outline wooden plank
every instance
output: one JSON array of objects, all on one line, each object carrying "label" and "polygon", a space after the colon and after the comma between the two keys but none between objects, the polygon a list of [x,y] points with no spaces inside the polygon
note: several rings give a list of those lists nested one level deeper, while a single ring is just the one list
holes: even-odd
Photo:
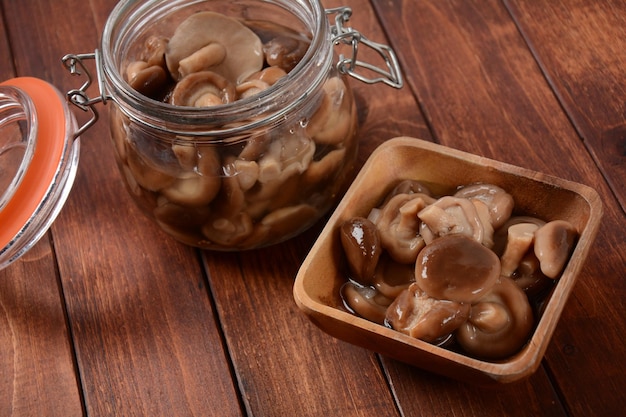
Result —
[{"label": "wooden plank", "polygon": [[81,394],[79,388],[68,327],[65,318],[61,293],[54,266],[54,260],[49,240],[45,237],[19,260],[0,272],[0,357],[0,416],[82,416]]},{"label": "wooden plank", "polygon": [[626,3],[619,0],[592,2],[581,0],[566,0],[554,1],[541,6],[537,2],[521,0],[504,0],[562,105],[570,117],[575,128],[590,151],[625,212],[626,208],[626,88],[624,72],[626,63]]},{"label": "wooden plank", "polygon": [[[400,57],[404,67],[413,69],[408,81],[416,93],[437,139],[443,144],[577,181],[595,185],[605,204],[605,214],[595,250],[591,254],[569,301],[547,353],[545,362],[564,401],[564,408],[573,415],[613,415],[624,409],[624,399],[619,389],[626,381],[613,364],[624,362],[620,330],[624,328],[626,319],[614,309],[601,307],[617,302],[619,306],[626,295],[624,235],[625,231],[623,213],[557,100],[504,6],[497,1],[434,2],[397,1],[383,4],[374,3],[395,49],[403,52]],[[536,398],[524,397],[530,407],[543,411],[549,397]],[[452,405],[455,413],[461,411]]]},{"label": "wooden plank", "polygon": [[[177,243],[163,234],[139,212],[125,191],[116,168],[109,139],[106,108],[101,108],[102,119],[82,137],[81,161],[73,192],[53,229],[56,250],[72,331],[87,413],[91,415],[194,415],[235,416],[241,414],[237,392],[232,383],[229,366],[196,251]],[[5,7],[8,21],[15,22],[13,42],[18,70],[46,79],[67,91],[85,81],[68,76],[59,59],[68,52],[81,53],[92,51],[98,46],[102,21],[95,22],[95,16],[106,16],[116,2],[79,2],[66,0],[52,3],[10,2]],[[49,24],[49,22],[70,22],[66,24]]]},{"label": "wooden plank", "polygon": [[3,13],[0,7],[0,34],[2,35],[0,38],[0,56],[3,57],[2,61],[0,63],[0,82],[14,77],[15,75],[12,57],[10,49],[9,40],[9,35],[5,26],[5,21]]}]

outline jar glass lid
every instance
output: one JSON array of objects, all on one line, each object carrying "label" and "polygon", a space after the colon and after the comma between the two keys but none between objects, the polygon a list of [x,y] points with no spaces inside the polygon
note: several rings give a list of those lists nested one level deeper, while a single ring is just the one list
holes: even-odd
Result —
[{"label": "jar glass lid", "polygon": [[62,96],[53,86],[37,78],[21,77],[0,83],[0,269],[15,260],[36,243],[49,227],[65,200],[74,177],[78,153],[78,141],[73,138],[75,121]]}]

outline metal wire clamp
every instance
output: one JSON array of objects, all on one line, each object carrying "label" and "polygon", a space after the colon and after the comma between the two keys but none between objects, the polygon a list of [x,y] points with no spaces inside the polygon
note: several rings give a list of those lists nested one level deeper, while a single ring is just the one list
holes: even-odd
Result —
[{"label": "metal wire clamp", "polygon": [[[389,46],[372,41],[368,39],[358,31],[344,25],[350,18],[352,14],[351,8],[347,7],[340,7],[325,10],[326,14],[330,16],[334,15],[335,24],[331,28],[332,40],[334,45],[343,44],[350,45],[352,49],[352,57],[346,57],[340,54],[337,67],[340,72],[351,76],[360,81],[371,84],[382,82],[389,86],[400,89],[403,85],[403,80],[399,64],[395,53]],[[386,69],[369,63],[358,60],[358,52],[360,43],[374,50],[381,56],[385,63]],[[365,69],[381,76],[379,77],[369,77],[360,72],[359,69]]]}]

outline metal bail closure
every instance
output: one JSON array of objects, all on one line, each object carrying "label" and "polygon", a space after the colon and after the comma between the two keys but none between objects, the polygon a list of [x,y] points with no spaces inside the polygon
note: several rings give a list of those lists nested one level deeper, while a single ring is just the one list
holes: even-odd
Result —
[{"label": "metal bail closure", "polygon": [[[389,46],[371,41],[359,32],[343,25],[348,21],[352,14],[351,8],[347,7],[341,7],[324,10],[328,16],[335,15],[335,25],[331,27],[332,40],[334,45],[343,44],[351,46],[352,50],[352,57],[345,57],[340,54],[337,66],[338,70],[343,74],[347,74],[363,82],[370,84],[381,82],[398,89],[403,86],[403,81],[401,72],[397,58],[393,50]],[[385,63],[386,68],[381,68],[377,66],[357,59],[358,51],[360,43],[374,50],[381,56]],[[364,69],[380,76],[370,77],[360,72],[359,69]]]},{"label": "metal bail closure", "polygon": [[[69,54],[63,57],[62,61],[67,70],[73,75],[86,75],[87,79],[80,88],[68,91],[66,95],[69,102],[85,112],[91,112],[91,118],[82,126],[77,131],[74,136],[75,138],[79,136],[92,126],[99,119],[99,114],[95,106],[98,103],[106,104],[107,97],[105,93],[104,83],[102,74],[101,57],[100,52],[96,49],[94,53],[82,54]],[[83,61],[89,59],[95,59],[98,85],[100,96],[93,98],[89,97],[87,91],[93,82],[93,78]]]}]

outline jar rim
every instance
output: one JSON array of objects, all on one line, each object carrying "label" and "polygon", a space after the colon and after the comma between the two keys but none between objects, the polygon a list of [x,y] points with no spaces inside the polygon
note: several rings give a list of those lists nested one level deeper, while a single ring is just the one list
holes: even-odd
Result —
[{"label": "jar rim", "polygon": [[[167,3],[168,13],[174,13],[188,5],[196,5],[207,0],[123,0],[117,4],[109,16],[105,25],[101,42],[103,60],[102,65],[105,77],[114,94],[106,97],[116,102],[127,116],[151,128],[189,137],[221,138],[243,135],[248,131],[281,122],[286,114],[309,100],[310,95],[323,83],[332,64],[333,54],[329,26],[325,11],[319,0],[265,0],[259,3],[274,5],[285,8],[285,4],[299,7],[300,16],[292,10],[287,10],[311,29],[311,43],[304,56],[288,74],[271,87],[253,96],[222,105],[206,108],[182,107],[152,99],[134,90],[124,79],[119,68],[119,58],[114,55],[115,48],[121,37],[128,36],[129,22],[119,21],[123,19],[139,19],[143,15],[157,11]],[[211,128],[202,129],[207,123],[211,124]],[[163,127],[163,121],[167,122],[167,128]]]}]

